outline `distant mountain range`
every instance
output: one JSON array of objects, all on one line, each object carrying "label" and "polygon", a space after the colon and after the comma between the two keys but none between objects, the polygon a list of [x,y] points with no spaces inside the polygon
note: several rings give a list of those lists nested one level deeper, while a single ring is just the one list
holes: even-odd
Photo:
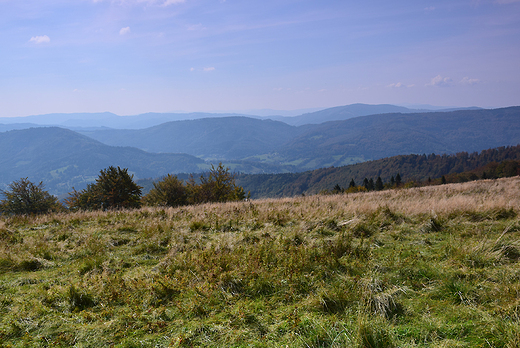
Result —
[{"label": "distant mountain range", "polygon": [[[73,186],[80,189],[97,177],[100,170],[112,165],[125,167],[138,178],[153,178],[170,173],[194,173],[207,170],[210,164],[222,161],[235,171],[247,173],[279,173],[298,172],[333,166],[341,166],[398,155],[417,154],[452,154],[463,151],[472,152],[496,147],[520,144],[520,107],[493,109],[471,109],[437,112],[412,112],[408,109],[391,105],[372,105],[354,104],[291,117],[298,126],[270,119],[220,114],[216,117],[204,117],[212,114],[188,114],[195,119],[170,121],[140,129],[112,129],[107,126],[141,125],[162,121],[180,114],[152,114],[124,117],[111,114],[55,114],[12,119],[10,123],[1,124],[5,119],[0,120],[0,187],[22,177],[35,181],[43,181],[52,193],[68,193]],[[64,128],[44,127],[46,123],[57,123]],[[394,112],[358,116],[364,113],[390,111]],[[328,120],[316,125],[317,120]]]},{"label": "distant mountain range", "polygon": [[[106,144],[114,146],[134,146],[150,152],[184,152],[204,159],[243,160],[280,165],[279,171],[299,171],[331,166],[340,166],[402,154],[443,153],[451,154],[461,151],[477,151],[504,145],[515,145],[520,143],[520,107],[490,110],[461,110],[449,112],[408,113],[379,114],[322,123],[315,125],[291,126],[279,121],[261,120],[243,117],[225,117],[171,122],[141,130],[101,130],[85,131],[81,133]],[[325,110],[317,113],[335,114],[337,110]]]},{"label": "distant mountain range", "polygon": [[328,122],[311,127],[307,125],[306,131],[291,140],[278,150],[277,156],[273,156],[270,160],[285,163],[294,163],[300,171],[323,167],[344,165],[403,154],[452,154],[463,151],[473,152],[505,145],[516,145],[520,143],[520,107],[485,110],[461,110],[449,112],[412,113],[408,114],[383,114],[352,118],[344,121]]},{"label": "distant mountain range", "polygon": [[[209,118],[242,116],[263,119],[270,119],[297,126],[307,124],[317,124],[329,121],[344,120],[354,117],[385,113],[397,113],[428,112],[428,110],[420,110],[386,104],[377,105],[359,104],[352,104],[306,113],[296,116],[273,115],[267,110],[256,110],[259,114],[239,113],[148,113],[131,116],[119,116],[110,112],[98,113],[60,113],[19,117],[0,117],[0,131],[7,130],[5,125],[19,124],[17,128],[24,124],[26,129],[32,126],[56,126],[76,130],[107,128],[120,129],[141,129],[155,126],[168,122]],[[436,111],[452,111],[456,109],[448,109]],[[291,112],[282,112],[287,115]]]}]

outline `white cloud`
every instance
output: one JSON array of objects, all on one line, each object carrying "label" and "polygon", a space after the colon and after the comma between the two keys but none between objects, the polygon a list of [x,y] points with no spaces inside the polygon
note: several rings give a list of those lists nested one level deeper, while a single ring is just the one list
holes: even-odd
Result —
[{"label": "white cloud", "polygon": [[406,87],[400,82],[396,83],[393,83],[387,86],[387,87],[392,88],[397,88]]},{"label": "white cloud", "polygon": [[206,72],[210,72],[215,70],[215,68],[213,67],[207,67],[203,68],[203,71]]},{"label": "white cloud", "polygon": [[435,86],[444,87],[452,85],[453,81],[452,79],[448,77],[444,77],[444,78],[440,75],[435,76],[437,77],[432,78],[430,83],[425,85],[428,86]]},{"label": "white cloud", "polygon": [[125,28],[121,28],[119,32],[120,35],[125,35],[130,33],[131,32],[130,27],[123,27]]},{"label": "white cloud", "polygon": [[481,81],[478,79],[473,79],[468,77],[464,77],[460,82],[462,84],[469,85],[473,85],[478,83]]},{"label": "white cloud", "polygon": [[423,10],[428,11],[434,11],[435,9],[435,7],[433,6],[429,6],[431,7],[427,7]]},{"label": "white cloud", "polygon": [[46,35],[42,35],[44,36],[38,36],[30,37],[32,38],[28,41],[38,44],[46,43],[50,42],[50,38]]},{"label": "white cloud", "polygon": [[168,5],[184,3],[186,1],[184,0],[166,0],[163,4],[163,6],[168,6]]},{"label": "white cloud", "polygon": [[388,88],[411,88],[415,86],[414,84],[406,85],[400,82],[396,82],[398,83],[393,83],[386,86]]},{"label": "white cloud", "polygon": [[195,68],[191,67],[193,68],[190,68],[190,70],[191,72],[195,71]]}]

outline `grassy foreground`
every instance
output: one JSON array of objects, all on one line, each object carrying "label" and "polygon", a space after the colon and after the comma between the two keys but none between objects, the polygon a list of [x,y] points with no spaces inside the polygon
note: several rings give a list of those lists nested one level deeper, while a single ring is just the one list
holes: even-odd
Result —
[{"label": "grassy foreground", "polygon": [[30,218],[16,217],[0,220],[0,347],[195,347],[520,347],[520,177],[403,190],[192,206],[172,209],[146,208],[131,211],[58,214]]}]

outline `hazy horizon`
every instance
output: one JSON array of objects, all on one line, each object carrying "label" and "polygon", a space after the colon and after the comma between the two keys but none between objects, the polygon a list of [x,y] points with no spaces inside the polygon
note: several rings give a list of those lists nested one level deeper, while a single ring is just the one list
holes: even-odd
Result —
[{"label": "hazy horizon", "polygon": [[[227,110],[190,111],[179,110],[160,112],[149,111],[137,114],[119,114],[109,111],[85,112],[55,112],[40,114],[36,114],[16,116],[0,116],[0,118],[19,118],[41,116],[57,114],[75,114],[79,115],[84,114],[103,114],[107,113],[123,117],[128,117],[149,114],[195,114],[199,113],[204,114],[213,114],[217,115],[232,114],[248,116],[267,117],[273,116],[292,117],[300,116],[304,114],[311,113],[332,108],[358,104],[371,105],[382,105],[384,104],[375,104],[353,103],[354,104],[342,105],[337,105],[326,107],[320,107],[300,109],[279,110],[266,108],[262,109]],[[391,105],[403,107],[410,109],[419,110],[431,111],[455,109],[463,107],[452,105],[448,106],[444,106],[425,104],[397,104],[385,103],[384,105]],[[483,107],[475,105],[467,107],[478,107],[484,109],[490,109],[501,108],[503,107]],[[513,107],[518,105],[509,105]]]}]

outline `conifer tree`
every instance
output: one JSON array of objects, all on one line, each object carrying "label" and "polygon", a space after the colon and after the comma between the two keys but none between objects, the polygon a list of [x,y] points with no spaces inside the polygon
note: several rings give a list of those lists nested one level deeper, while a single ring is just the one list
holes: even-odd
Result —
[{"label": "conifer tree", "polygon": [[369,181],[369,186],[368,190],[371,191],[373,191],[375,188],[375,186],[373,178],[370,178]]},{"label": "conifer tree", "polygon": [[138,208],[141,204],[140,200],[141,196],[141,187],[134,183],[133,179],[133,175],[128,174],[128,169],[124,168],[110,166],[110,167],[100,171],[100,174],[94,183],[88,185],[86,189],[79,191],[73,190],[66,202],[69,207],[74,210],[81,209],[90,210],[103,209],[101,210],[128,208]]},{"label": "conifer tree", "polygon": [[378,176],[378,177],[375,184],[375,190],[378,191],[383,190],[384,186],[382,180],[380,176]]},{"label": "conifer tree", "polygon": [[343,192],[343,189],[338,185],[340,184],[336,184],[332,191],[332,193],[337,194]]},{"label": "conifer tree", "polygon": [[395,180],[395,184],[398,188],[402,183],[402,180],[400,175],[399,172],[396,176]]}]

